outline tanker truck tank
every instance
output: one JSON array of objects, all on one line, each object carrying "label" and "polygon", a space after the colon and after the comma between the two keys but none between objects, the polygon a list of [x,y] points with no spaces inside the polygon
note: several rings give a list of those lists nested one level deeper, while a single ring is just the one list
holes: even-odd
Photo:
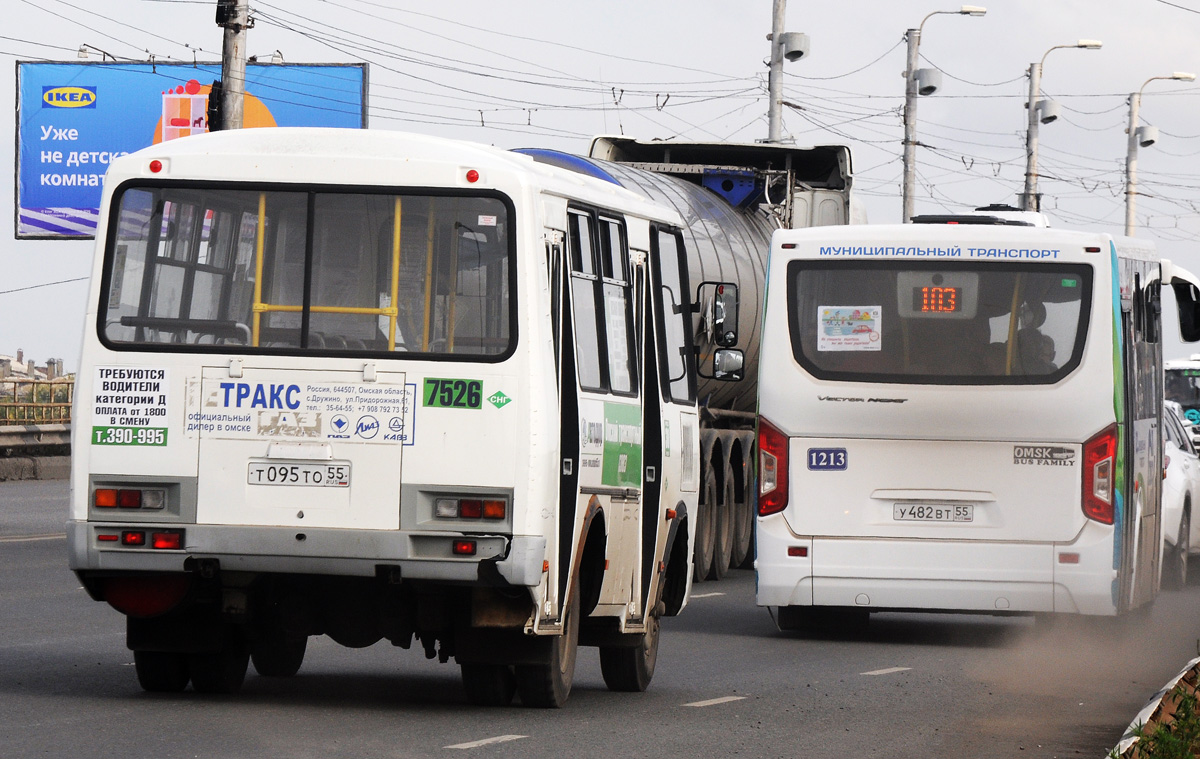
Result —
[{"label": "tanker truck tank", "polygon": [[695,579],[720,579],[728,568],[750,566],[755,502],[753,470],[758,367],[765,272],[772,231],[777,228],[846,224],[853,217],[850,201],[850,153],[845,146],[798,147],[776,144],[685,143],[670,141],[640,141],[624,137],[596,137],[586,158],[544,149],[519,150],[539,161],[610,181],[678,212],[684,221],[683,233],[692,290],[703,282],[723,282],[738,285],[737,342],[732,347],[742,351],[744,360],[741,380],[714,379],[711,363],[717,346],[697,313],[693,327],[698,355],[697,395],[701,412],[701,497],[693,559]]}]

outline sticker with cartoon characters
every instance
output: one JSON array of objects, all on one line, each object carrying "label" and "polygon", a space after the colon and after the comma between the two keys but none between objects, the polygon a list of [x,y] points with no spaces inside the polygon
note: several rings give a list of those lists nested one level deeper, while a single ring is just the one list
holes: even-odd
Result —
[{"label": "sticker with cartoon characters", "polygon": [[832,306],[820,305],[817,312],[818,326],[817,351],[877,351],[882,349],[881,332],[881,306]]}]

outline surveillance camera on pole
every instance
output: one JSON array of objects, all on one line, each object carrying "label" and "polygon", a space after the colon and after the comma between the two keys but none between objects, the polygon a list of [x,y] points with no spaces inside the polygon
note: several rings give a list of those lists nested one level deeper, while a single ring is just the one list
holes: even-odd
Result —
[{"label": "surveillance camera on pole", "polygon": [[935,11],[925,16],[918,27],[906,30],[907,48],[906,69],[902,72],[906,82],[903,118],[904,128],[903,153],[902,223],[910,223],[914,210],[915,172],[915,150],[917,143],[915,129],[917,96],[929,96],[941,88],[941,72],[935,69],[917,69],[919,58],[919,45],[924,23],[934,15],[949,14],[979,17],[986,15],[986,8],[972,5],[962,5],[958,11]]},{"label": "surveillance camera on pole", "polygon": [[1057,45],[1048,49],[1039,63],[1031,63],[1028,70],[1030,81],[1029,97],[1026,106],[1028,110],[1027,145],[1027,160],[1024,190],[1021,197],[1021,209],[1027,211],[1040,211],[1040,196],[1037,190],[1037,162],[1038,128],[1039,123],[1051,123],[1059,117],[1058,105],[1052,101],[1039,101],[1041,73],[1047,56],[1054,50],[1071,48],[1099,50],[1103,44],[1100,40],[1082,39],[1072,44]]},{"label": "surveillance camera on pole", "polygon": [[1138,91],[1129,96],[1130,109],[1126,165],[1126,184],[1125,191],[1126,199],[1125,236],[1133,236],[1135,228],[1137,147],[1149,147],[1158,140],[1158,128],[1153,126],[1138,127],[1138,114],[1142,92],[1150,82],[1160,80],[1195,81],[1196,74],[1188,72],[1174,72],[1168,76],[1158,76],[1147,79]]}]

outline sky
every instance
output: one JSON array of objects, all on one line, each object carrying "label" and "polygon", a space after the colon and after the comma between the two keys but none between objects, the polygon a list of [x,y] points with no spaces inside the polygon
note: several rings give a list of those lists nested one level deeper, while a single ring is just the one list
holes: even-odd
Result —
[{"label": "sky", "polygon": [[[1024,180],[1028,67],[1045,57],[1040,93],[1061,103],[1063,117],[1039,129],[1038,159],[1043,209],[1056,227],[1123,233],[1128,97],[1152,77],[1200,70],[1200,0],[982,0],[984,18],[957,15],[960,4],[921,0],[789,1],[786,30],[810,35],[810,55],[785,67],[784,136],[799,145],[845,144],[853,151],[855,197],[873,223],[900,222],[906,30],[921,25],[921,65],[943,71],[942,90],[917,102],[917,214],[955,212],[995,203],[1017,204]],[[256,25],[248,32],[247,51],[265,59],[278,50],[288,63],[365,62],[369,65],[369,127],[462,138],[503,148],[547,147],[585,154],[594,134],[622,134],[639,138],[748,142],[767,138],[766,82],[772,0],[606,0],[601,4],[564,0],[444,0],[436,4],[395,0],[265,0],[249,4]],[[81,43],[104,50],[122,61],[219,61],[223,31],[214,22],[215,0],[6,0],[0,39],[0,64],[14,73],[0,78],[0,113],[15,114],[16,61],[76,61]],[[0,234],[0,354],[63,358],[69,372],[77,368],[94,242],[16,240],[12,221]],[[1138,151],[1137,237],[1154,238],[1163,256],[1200,273],[1200,83],[1152,80],[1143,89],[1139,123],[1159,127],[1159,143]],[[1163,353],[1169,358],[1196,353],[1169,326]],[[0,120],[0,144],[15,145],[15,116]],[[2,182],[0,205],[15,217],[13,183]],[[1102,40],[1101,50],[1053,49],[1082,39]],[[13,176],[14,153],[2,151],[0,174]]]}]

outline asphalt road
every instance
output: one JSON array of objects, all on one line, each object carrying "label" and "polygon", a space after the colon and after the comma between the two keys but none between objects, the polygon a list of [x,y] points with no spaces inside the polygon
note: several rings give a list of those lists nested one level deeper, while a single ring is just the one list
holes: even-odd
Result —
[{"label": "asphalt road", "polygon": [[1200,632],[1200,586],[1161,596],[1149,617],[1119,625],[1069,621],[1046,628],[1024,618],[884,614],[873,617],[869,633],[854,639],[777,632],[768,614],[753,605],[753,573],[736,571],[727,581],[699,585],[684,615],[665,622],[656,678],[646,694],[614,694],[605,690],[594,651],[583,650],[570,702],[562,710],[482,709],[467,705],[455,666],[426,661],[421,653],[381,644],[358,650],[344,649],[323,638],[312,640],[304,667],[295,679],[275,680],[249,675],[242,693],[232,697],[145,694],[138,688],[120,614],[88,598],[67,568],[62,532],[67,487],[65,481],[0,483],[0,757],[120,756],[127,759],[181,757],[528,757],[1047,757],[1104,756],[1145,701],[1196,654]]}]

